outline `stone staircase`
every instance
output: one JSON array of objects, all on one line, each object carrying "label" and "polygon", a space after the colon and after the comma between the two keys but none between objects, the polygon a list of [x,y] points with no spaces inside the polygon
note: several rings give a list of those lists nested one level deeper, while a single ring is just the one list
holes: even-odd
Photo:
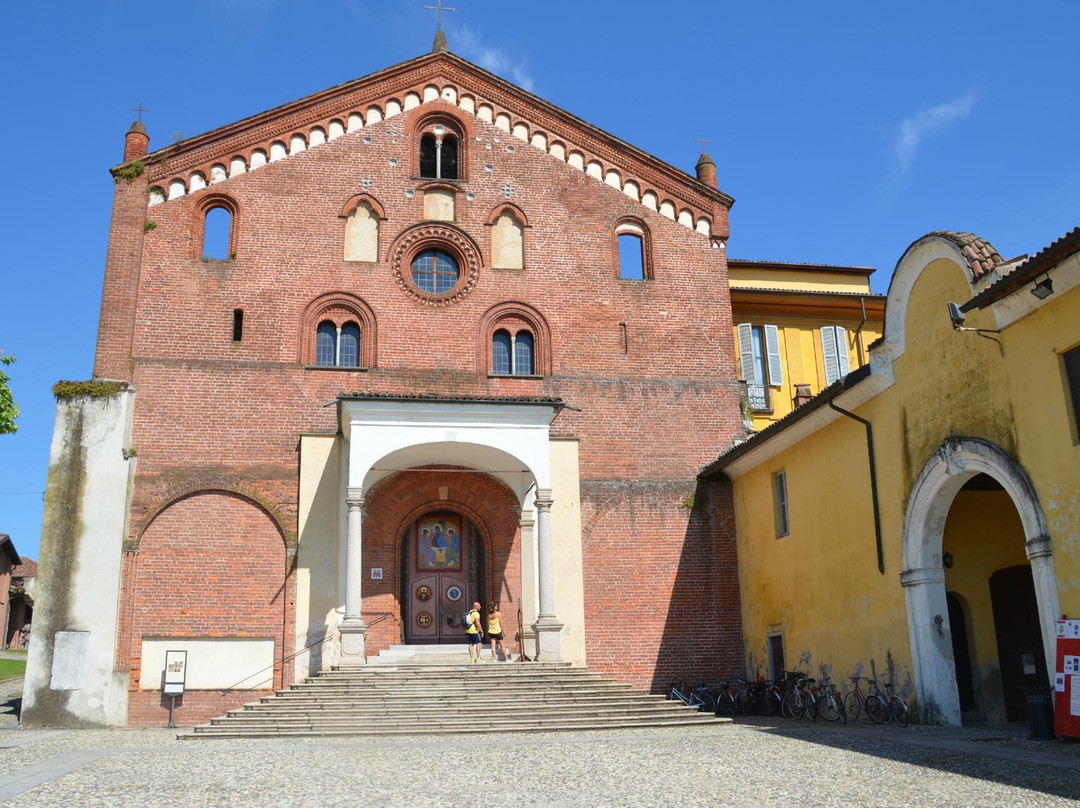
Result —
[{"label": "stone staircase", "polygon": [[389,657],[364,667],[329,671],[198,726],[181,738],[394,735],[605,729],[708,724],[725,720],[606,679],[586,669],[559,664],[456,661],[452,652],[420,653],[392,663]]}]

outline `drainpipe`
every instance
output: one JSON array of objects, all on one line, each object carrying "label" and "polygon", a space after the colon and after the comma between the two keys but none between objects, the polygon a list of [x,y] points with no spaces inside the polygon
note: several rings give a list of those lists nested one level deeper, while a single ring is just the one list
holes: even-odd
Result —
[{"label": "drainpipe", "polygon": [[877,560],[879,572],[884,575],[884,564],[881,525],[875,465],[872,429],[870,422],[836,405],[833,400],[829,400],[828,405],[834,410],[841,414],[859,422],[865,426],[868,452],[873,510],[876,542]]},{"label": "drainpipe", "polygon": [[861,341],[861,332],[867,320],[865,305],[865,297],[860,296],[860,302],[862,314],[862,318],[860,323],[855,332],[855,338],[860,367],[864,364],[863,357],[863,351]]}]

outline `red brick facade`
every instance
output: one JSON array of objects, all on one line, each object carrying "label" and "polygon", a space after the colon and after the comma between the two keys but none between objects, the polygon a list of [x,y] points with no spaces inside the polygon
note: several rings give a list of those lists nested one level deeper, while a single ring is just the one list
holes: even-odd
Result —
[{"label": "red brick facade", "polygon": [[[118,180],[104,289],[95,376],[130,380],[137,390],[132,440],[138,464],[124,577],[119,669],[130,671],[130,724],[161,723],[160,696],[138,692],[140,642],[150,636],[273,636],[281,662],[293,637],[299,436],[337,431],[335,408],[322,406],[343,392],[560,397],[570,406],[553,422],[552,435],[579,438],[587,648],[590,667],[658,690],[673,676],[719,675],[736,669],[742,652],[731,504],[718,492],[694,490],[697,470],[741,431],[725,253],[715,238],[648,210],[636,199],[449,103],[430,103],[214,185],[147,208],[147,187],[230,158],[241,149],[288,136],[299,123],[344,118],[350,107],[451,78],[461,87],[471,84],[553,136],[577,126],[577,142],[712,216],[712,231],[726,237],[727,211],[713,190],[450,55],[437,55],[382,72],[371,82],[309,99],[169,148],[167,164],[151,152],[142,176]],[[364,554],[392,574],[364,589],[364,611],[391,615],[370,628],[371,653],[400,640],[397,568],[402,524],[441,501],[439,487],[451,487],[453,505],[486,531],[490,595],[519,598],[521,577],[517,504],[509,490],[482,474],[397,474],[365,494]],[[475,249],[475,278],[467,293],[435,301],[407,293],[394,276],[395,247],[424,221],[424,181],[416,178],[417,120],[435,110],[470,135],[459,180],[444,183],[455,190],[455,220],[438,223]],[[490,376],[490,334],[504,312],[515,329],[534,328],[539,379]],[[314,328],[321,319],[344,322],[350,310],[361,325],[361,369],[313,367]],[[377,263],[344,261],[344,210],[362,189],[380,216]],[[523,214],[525,270],[491,269],[491,220],[509,200]],[[647,226],[652,280],[632,281],[617,278],[614,227],[627,219]],[[231,261],[199,259],[205,199],[225,194],[235,212]],[[186,695],[184,723],[202,720],[226,707],[216,693]],[[244,310],[243,341],[232,341],[233,312]]]}]

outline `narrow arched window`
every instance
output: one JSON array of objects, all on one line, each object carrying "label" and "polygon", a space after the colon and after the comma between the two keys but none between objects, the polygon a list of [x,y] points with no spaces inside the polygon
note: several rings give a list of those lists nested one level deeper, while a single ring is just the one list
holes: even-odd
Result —
[{"label": "narrow arched window", "polygon": [[206,213],[204,220],[203,242],[201,258],[211,260],[227,260],[230,256],[230,248],[232,217],[231,213],[223,207],[212,207]]},{"label": "narrow arched window", "polygon": [[438,177],[437,168],[437,150],[436,139],[433,134],[426,134],[422,136],[420,144],[420,159],[419,163],[420,171],[420,176],[426,178],[434,178]]},{"label": "narrow arched window", "polygon": [[354,323],[348,323],[341,327],[338,365],[344,367],[359,367],[360,343],[361,336],[359,326]]},{"label": "narrow arched window", "polygon": [[413,281],[420,290],[429,294],[441,294],[451,291],[458,281],[459,271],[456,261],[446,252],[435,250],[428,250],[419,254],[413,259],[412,266]]},{"label": "narrow arched window", "polygon": [[644,242],[642,236],[635,233],[618,233],[619,273],[620,278],[640,280],[645,278],[644,263]]},{"label": "narrow arched window", "polygon": [[337,328],[333,322],[326,321],[319,325],[317,331],[316,356],[316,365],[331,367],[336,364],[337,344]]},{"label": "narrow arched window", "polygon": [[492,374],[511,374],[511,337],[508,331],[500,330],[493,335],[492,346]]},{"label": "narrow arched window", "polygon": [[514,338],[514,353],[513,374],[518,375],[533,375],[534,371],[533,350],[533,335],[527,331],[519,331]]},{"label": "narrow arched window", "polygon": [[458,142],[456,137],[448,134],[443,138],[439,156],[436,176],[446,179],[458,179]]}]

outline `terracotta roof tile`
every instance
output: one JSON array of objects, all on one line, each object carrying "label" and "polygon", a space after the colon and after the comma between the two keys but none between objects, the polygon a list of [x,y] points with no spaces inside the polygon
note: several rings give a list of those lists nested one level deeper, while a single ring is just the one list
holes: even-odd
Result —
[{"label": "terracotta roof tile", "polygon": [[25,578],[36,577],[37,573],[38,565],[36,561],[27,557],[22,557],[21,563],[12,568],[12,577],[19,578]]},{"label": "terracotta roof tile", "polygon": [[1050,244],[1034,255],[1013,267],[1009,272],[980,292],[971,300],[961,306],[961,310],[966,312],[974,308],[983,308],[1015,291],[1042,273],[1050,269],[1070,254],[1080,249],[1080,225]]},{"label": "terracotta roof tile", "polygon": [[935,231],[927,235],[947,239],[957,245],[967,261],[971,274],[973,283],[988,274],[996,267],[1006,262],[994,246],[989,242],[972,233],[947,231]]}]

